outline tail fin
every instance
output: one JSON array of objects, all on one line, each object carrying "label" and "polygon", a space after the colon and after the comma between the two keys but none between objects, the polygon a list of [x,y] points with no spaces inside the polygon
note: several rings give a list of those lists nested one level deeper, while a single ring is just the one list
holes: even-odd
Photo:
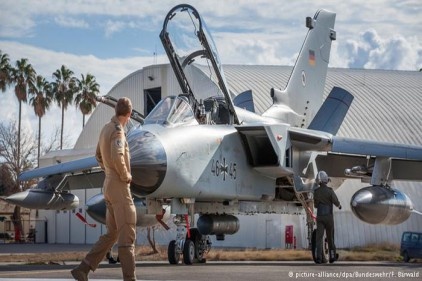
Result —
[{"label": "tail fin", "polygon": [[354,97],[347,91],[343,89],[338,87],[334,87],[314,118],[308,128],[309,129],[325,131],[334,135],[337,133],[343,121],[352,102]]},{"label": "tail fin", "polygon": [[336,39],[336,33],[333,28],[336,14],[325,10],[319,10],[313,18],[308,17],[305,25],[309,28],[308,32],[285,90],[272,89],[271,93],[274,103],[263,115],[264,116],[275,118],[296,127],[307,127],[320,107],[323,99],[323,95],[332,41]]}]

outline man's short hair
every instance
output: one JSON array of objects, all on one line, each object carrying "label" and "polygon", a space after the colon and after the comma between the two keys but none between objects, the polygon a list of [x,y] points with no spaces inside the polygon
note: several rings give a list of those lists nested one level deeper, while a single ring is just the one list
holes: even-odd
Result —
[{"label": "man's short hair", "polygon": [[126,97],[123,97],[119,99],[115,107],[115,110],[116,116],[124,116],[131,112],[132,110],[132,104],[130,99]]}]

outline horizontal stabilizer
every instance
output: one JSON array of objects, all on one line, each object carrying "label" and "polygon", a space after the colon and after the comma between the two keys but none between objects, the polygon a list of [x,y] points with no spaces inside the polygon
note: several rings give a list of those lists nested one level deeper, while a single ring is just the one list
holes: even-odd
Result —
[{"label": "horizontal stabilizer", "polygon": [[347,91],[343,89],[338,87],[334,87],[327,98],[324,102],[309,126],[308,129],[324,131],[335,135],[338,131],[345,117],[352,102],[354,97]]},{"label": "horizontal stabilizer", "polygon": [[52,175],[68,173],[72,173],[81,171],[88,170],[95,167],[99,167],[98,163],[95,157],[94,156],[86,158],[71,161],[51,166],[44,167],[24,172],[19,175],[19,180],[24,181],[36,178],[44,177]]}]

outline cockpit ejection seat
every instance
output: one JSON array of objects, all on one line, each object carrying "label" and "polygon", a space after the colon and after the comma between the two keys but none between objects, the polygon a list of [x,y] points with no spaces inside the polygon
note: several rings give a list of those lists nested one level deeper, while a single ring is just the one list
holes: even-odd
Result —
[{"label": "cockpit ejection seat", "polygon": [[209,112],[211,120],[216,124],[229,124],[230,120],[230,117],[228,109],[223,98],[218,98],[212,97],[204,100],[204,102],[205,112]]}]

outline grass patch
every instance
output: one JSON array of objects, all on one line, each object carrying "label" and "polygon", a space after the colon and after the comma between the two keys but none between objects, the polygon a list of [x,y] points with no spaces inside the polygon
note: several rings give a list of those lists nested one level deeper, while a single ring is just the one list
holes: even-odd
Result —
[{"label": "grass patch", "polygon": [[219,249],[213,250],[207,255],[207,260],[218,261],[305,261],[312,260],[312,256],[310,251],[304,250],[283,250],[279,249],[265,250],[248,249],[242,250],[236,250]]},{"label": "grass patch", "polygon": [[353,247],[355,248],[350,249],[351,251],[368,252],[381,251],[392,252],[396,252],[400,250],[400,245],[398,244],[383,242],[384,243],[380,243],[374,244],[376,243],[369,244],[365,246]]},{"label": "grass patch", "polygon": [[340,250],[339,252],[340,256],[340,260],[349,261],[401,261],[403,260],[400,254],[400,245],[396,244],[384,242],[385,243],[379,243],[375,244],[375,243],[364,246],[355,247],[350,249]]},{"label": "grass patch", "polygon": [[[312,256],[310,250],[300,249],[295,250],[289,249],[273,249],[269,250],[253,249],[212,249],[205,258],[209,261],[312,261]],[[373,244],[362,247],[356,247],[349,249],[338,249],[339,261],[384,261],[403,262],[399,252],[399,246],[394,244],[382,243],[380,244]],[[68,261],[81,261],[88,252],[55,252],[53,253],[40,253],[12,255],[0,255],[0,262],[21,262],[29,264],[62,264]],[[138,246],[136,249],[136,261],[167,261],[167,246],[163,246],[157,247],[158,253],[153,253],[149,246]],[[117,254],[115,251],[114,255],[116,258]],[[415,262],[421,262],[420,259]]]}]

